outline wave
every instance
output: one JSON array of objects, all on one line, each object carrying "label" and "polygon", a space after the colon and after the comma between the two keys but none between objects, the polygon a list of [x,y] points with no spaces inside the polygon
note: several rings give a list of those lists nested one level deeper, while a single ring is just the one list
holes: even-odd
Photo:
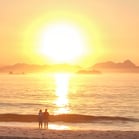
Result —
[{"label": "wave", "polygon": [[[102,121],[126,121],[139,122],[139,119],[123,117],[113,116],[94,116],[88,115],[72,114],[61,114],[57,115],[50,115],[49,117],[49,121],[52,122],[57,122],[59,121],[73,123],[88,123]],[[0,114],[0,122],[37,122],[38,120],[38,116],[36,115],[32,115],[16,114]]]}]

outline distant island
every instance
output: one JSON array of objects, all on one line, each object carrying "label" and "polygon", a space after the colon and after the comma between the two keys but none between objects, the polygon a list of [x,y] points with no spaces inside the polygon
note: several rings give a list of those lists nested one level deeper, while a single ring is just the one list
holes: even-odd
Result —
[{"label": "distant island", "polygon": [[12,75],[13,74],[22,74],[31,73],[46,72],[50,73],[57,72],[73,72],[77,74],[99,74],[107,72],[114,72],[131,73],[139,73],[139,66],[137,66],[130,60],[125,60],[125,61],[118,63],[110,61],[105,62],[101,63],[97,63],[85,69],[79,66],[75,65],[63,64],[45,65],[38,65],[32,64],[18,63],[13,65],[9,65],[0,67],[0,73],[7,73]]},{"label": "distant island", "polygon": [[67,64],[60,64],[48,65],[44,65],[30,64],[20,63],[16,63],[18,64],[4,66],[0,67],[0,73],[7,73],[12,75],[15,74],[19,74],[34,73],[39,73],[44,72],[48,73],[63,72],[75,72],[81,69],[81,67],[80,66],[76,66]]},{"label": "distant island", "polygon": [[101,63],[98,63],[92,66],[91,68],[94,69],[101,70],[99,71],[106,72],[117,72],[132,73],[139,73],[139,66],[137,66],[130,60],[125,60],[125,61],[117,63],[115,62],[109,61]]}]

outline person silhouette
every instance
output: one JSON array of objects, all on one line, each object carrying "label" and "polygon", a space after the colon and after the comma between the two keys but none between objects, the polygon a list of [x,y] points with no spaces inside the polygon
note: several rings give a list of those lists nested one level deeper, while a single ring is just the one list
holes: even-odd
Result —
[{"label": "person silhouette", "polygon": [[47,126],[47,130],[48,128],[49,116],[49,112],[47,110],[46,108],[43,114],[43,118],[44,126],[45,129]]},{"label": "person silhouette", "polygon": [[43,114],[41,109],[40,108],[38,115],[39,128],[42,128],[43,120]]}]

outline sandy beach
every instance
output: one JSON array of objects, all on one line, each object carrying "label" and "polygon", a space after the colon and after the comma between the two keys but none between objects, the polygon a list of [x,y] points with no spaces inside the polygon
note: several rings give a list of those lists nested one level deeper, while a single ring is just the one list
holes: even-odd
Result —
[{"label": "sandy beach", "polygon": [[30,128],[22,127],[7,127],[1,126],[0,129],[0,139],[35,139],[139,139],[139,131],[107,131],[89,130],[86,131],[82,130],[62,130],[42,129],[34,128],[28,127]]}]

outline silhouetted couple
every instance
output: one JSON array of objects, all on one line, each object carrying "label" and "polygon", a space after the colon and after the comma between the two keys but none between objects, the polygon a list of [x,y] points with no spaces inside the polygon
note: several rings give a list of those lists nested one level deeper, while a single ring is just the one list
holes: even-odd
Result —
[{"label": "silhouetted couple", "polygon": [[47,128],[48,130],[48,128],[49,114],[46,108],[44,112],[41,111],[43,110],[40,109],[38,114],[39,128],[42,128],[44,124],[44,128]]}]

